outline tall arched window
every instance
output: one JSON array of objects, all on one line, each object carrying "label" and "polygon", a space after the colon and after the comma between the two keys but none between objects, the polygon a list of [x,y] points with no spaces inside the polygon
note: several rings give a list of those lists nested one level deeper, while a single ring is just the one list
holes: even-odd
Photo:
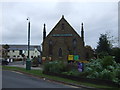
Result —
[{"label": "tall arched window", "polygon": [[58,53],[59,57],[62,57],[62,49],[60,47]]},{"label": "tall arched window", "polygon": [[64,23],[62,23],[61,28],[63,31],[64,29]]},{"label": "tall arched window", "polygon": [[77,40],[75,39],[74,38],[72,43],[73,47],[73,53],[74,55],[78,53],[76,51],[77,45]]},{"label": "tall arched window", "polygon": [[75,39],[73,39],[73,48],[76,48],[77,44],[77,40]]},{"label": "tall arched window", "polygon": [[51,39],[49,42],[49,55],[52,55],[53,53],[53,44]]}]

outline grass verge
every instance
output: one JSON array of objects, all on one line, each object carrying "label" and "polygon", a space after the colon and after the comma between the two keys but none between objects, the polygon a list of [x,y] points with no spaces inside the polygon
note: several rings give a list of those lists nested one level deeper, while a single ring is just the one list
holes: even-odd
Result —
[{"label": "grass verge", "polygon": [[115,87],[100,85],[98,85],[89,83],[85,83],[72,80],[64,78],[53,76],[48,75],[44,74],[43,74],[41,70],[27,70],[24,68],[9,66],[2,66],[3,71],[4,69],[9,70],[11,70],[23,72],[33,75],[46,78],[53,80],[58,81],[69,83],[80,85],[86,86],[90,87],[99,88],[111,89],[112,90],[112,89],[119,90],[119,88]]}]

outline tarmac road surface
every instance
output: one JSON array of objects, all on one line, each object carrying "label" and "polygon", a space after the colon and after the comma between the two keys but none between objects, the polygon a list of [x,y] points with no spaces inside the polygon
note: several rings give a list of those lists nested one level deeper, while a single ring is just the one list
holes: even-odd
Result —
[{"label": "tarmac road surface", "polygon": [[[18,72],[13,71],[3,70],[2,73],[2,88],[76,88],[78,87],[67,85],[65,85],[60,83],[49,81],[43,79],[35,78],[37,77],[32,77],[28,75],[23,74]],[[81,88],[81,90],[85,90],[83,89]]]}]

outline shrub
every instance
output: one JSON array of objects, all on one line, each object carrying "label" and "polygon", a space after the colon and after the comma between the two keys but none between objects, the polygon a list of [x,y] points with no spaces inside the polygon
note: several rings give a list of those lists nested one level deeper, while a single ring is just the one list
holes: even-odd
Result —
[{"label": "shrub", "polygon": [[99,72],[99,78],[107,80],[112,80],[114,76],[113,77],[113,73],[106,69],[105,69],[101,72]]},{"label": "shrub", "polygon": [[119,83],[120,83],[120,64],[115,62],[112,56],[105,56],[105,57],[101,59],[91,60],[90,59],[90,63],[85,64],[84,72],[88,73],[87,74],[87,76],[85,77],[90,78],[98,78],[102,79],[109,80]]},{"label": "shrub", "polygon": [[65,72],[66,70],[66,64],[64,62],[60,61],[53,61],[49,62],[46,62],[44,65],[43,71],[45,72],[49,72],[58,73]]},{"label": "shrub", "polygon": [[105,68],[110,65],[113,65],[114,61],[113,63],[114,60],[112,56],[107,56],[103,58],[101,63],[104,68]]},{"label": "shrub", "polygon": [[102,59],[103,58],[106,56],[108,56],[108,53],[106,52],[100,52],[99,54],[98,52],[98,57]]},{"label": "shrub", "polygon": [[34,66],[38,67],[39,64],[37,56],[36,58],[35,56],[32,60],[32,66]]}]

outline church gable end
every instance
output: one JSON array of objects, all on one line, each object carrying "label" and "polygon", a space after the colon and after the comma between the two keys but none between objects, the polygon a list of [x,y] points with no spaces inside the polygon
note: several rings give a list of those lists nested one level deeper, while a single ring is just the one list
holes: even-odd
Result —
[{"label": "church gable end", "polygon": [[57,36],[55,37],[60,36],[76,36],[76,34],[79,38],[80,37],[77,33],[65,19],[63,15],[62,18],[60,20],[51,31],[47,36],[48,37],[55,36],[53,37]]},{"label": "church gable end", "polygon": [[43,41],[42,48],[43,46],[42,51],[43,49],[42,54],[42,56],[45,57],[50,57],[52,61],[53,60],[67,60],[69,54],[70,55],[79,55],[80,57],[80,59],[84,59],[85,55],[84,57],[85,53],[84,42],[82,39],[77,33],[65,19],[63,15],[62,18],[60,20],[52,30]]}]

